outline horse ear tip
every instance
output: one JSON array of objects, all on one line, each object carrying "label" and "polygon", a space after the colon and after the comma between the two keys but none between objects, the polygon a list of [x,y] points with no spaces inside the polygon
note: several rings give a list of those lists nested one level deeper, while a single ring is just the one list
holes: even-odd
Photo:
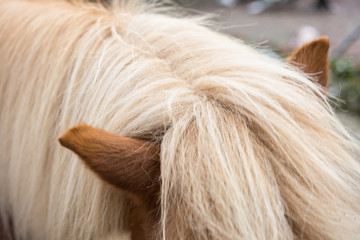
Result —
[{"label": "horse ear tip", "polygon": [[67,131],[58,137],[58,140],[60,144],[64,147],[68,148],[69,146],[69,140],[68,142],[69,136],[69,130]]},{"label": "horse ear tip", "polygon": [[330,41],[328,36],[323,36],[321,37],[317,40],[329,43]]},{"label": "horse ear tip", "polygon": [[330,41],[328,36],[323,36],[319,38],[314,40],[315,41],[310,42],[309,45],[315,44],[313,45],[321,46],[323,48],[327,48],[327,50],[330,46]]},{"label": "horse ear tip", "polygon": [[325,45],[329,46],[330,44],[330,40],[328,36],[323,36],[318,39],[319,41],[320,42]]},{"label": "horse ear tip", "polygon": [[80,124],[67,130],[61,135],[58,138],[59,143],[63,146],[69,148],[70,146],[70,144],[73,138],[78,135],[85,131],[85,130],[89,128],[89,126],[85,124]]}]

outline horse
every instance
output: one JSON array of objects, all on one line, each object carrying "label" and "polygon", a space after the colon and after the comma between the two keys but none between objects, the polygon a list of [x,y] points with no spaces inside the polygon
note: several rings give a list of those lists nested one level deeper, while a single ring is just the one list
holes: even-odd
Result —
[{"label": "horse", "polygon": [[327,97],[329,40],[325,37],[313,41],[294,51],[286,61],[270,58],[254,47],[215,31],[205,18],[180,14],[168,5],[130,0],[103,4],[98,2],[54,0],[0,0],[0,214],[3,239],[29,240],[92,239],[96,240],[123,239],[272,239],[360,239],[360,185],[359,144],[337,119]]}]

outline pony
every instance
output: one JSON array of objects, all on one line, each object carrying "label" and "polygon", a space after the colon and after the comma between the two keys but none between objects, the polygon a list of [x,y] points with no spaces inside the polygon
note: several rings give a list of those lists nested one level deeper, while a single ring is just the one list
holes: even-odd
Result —
[{"label": "pony", "polygon": [[76,0],[0,0],[0,214],[3,239],[30,240],[91,239],[95,240],[124,239],[313,239],[360,239],[360,186],[359,145],[337,119],[326,95],[329,40],[324,37],[307,44],[291,54],[287,61],[273,59],[261,53],[254,47],[215,31],[203,18],[179,14],[169,6],[135,0],[105,4]]}]

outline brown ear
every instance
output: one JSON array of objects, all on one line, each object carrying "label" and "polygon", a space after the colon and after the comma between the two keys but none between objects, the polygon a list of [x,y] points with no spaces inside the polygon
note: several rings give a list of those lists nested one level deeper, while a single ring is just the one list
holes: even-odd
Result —
[{"label": "brown ear", "polygon": [[143,200],[158,194],[160,185],[159,180],[160,175],[159,144],[155,144],[147,141],[115,135],[86,125],[80,125],[66,131],[59,139],[61,145],[71,150],[81,157],[87,166],[97,174],[100,178],[118,188],[133,194],[138,197],[142,198]]},{"label": "brown ear", "polygon": [[287,62],[293,65],[301,68],[305,73],[310,74],[315,74],[315,77],[317,77],[317,82],[327,90],[328,85],[328,81],[329,69],[328,60],[329,40],[327,37],[323,37],[306,44],[300,48],[296,50],[288,57]]},{"label": "brown ear", "polygon": [[159,205],[158,201],[160,192],[160,158],[159,160],[160,145],[143,140],[119,136],[85,125],[79,125],[65,132],[59,139],[61,145],[75,152],[85,163],[89,168],[97,174],[100,178],[116,187],[129,193],[135,203],[135,207],[129,212],[128,222],[132,235],[132,239],[153,239],[146,236],[153,233],[156,225],[159,219]]}]

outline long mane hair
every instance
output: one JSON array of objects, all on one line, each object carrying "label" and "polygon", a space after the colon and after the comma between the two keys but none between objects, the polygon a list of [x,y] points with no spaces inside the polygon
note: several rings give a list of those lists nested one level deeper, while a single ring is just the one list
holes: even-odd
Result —
[{"label": "long mane hair", "polygon": [[124,194],[101,181],[72,154],[57,143],[57,137],[68,128],[82,122],[120,135],[161,141],[161,220],[157,238],[170,239],[355,239],[360,235],[360,167],[356,159],[360,147],[336,118],[320,87],[311,81],[311,77],[283,62],[267,57],[241,42],[215,32],[200,24],[198,20],[187,17],[171,17],[160,13],[158,9],[136,1],[108,6],[77,1],[1,0],[0,6],[0,212],[4,223],[11,217],[16,239],[104,239],[115,235],[117,239],[130,239],[126,222],[130,201]]}]

